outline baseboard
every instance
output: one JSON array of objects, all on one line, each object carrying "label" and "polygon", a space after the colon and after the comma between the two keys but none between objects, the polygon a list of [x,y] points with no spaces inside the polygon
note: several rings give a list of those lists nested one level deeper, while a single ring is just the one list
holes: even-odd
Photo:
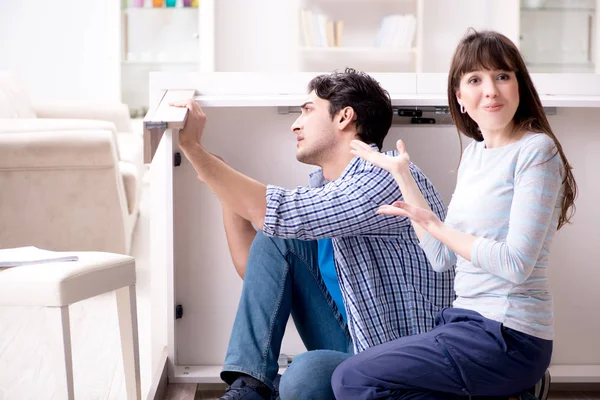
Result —
[{"label": "baseboard", "polygon": [[152,384],[148,393],[147,400],[164,400],[166,394],[168,383],[168,370],[167,368],[168,350],[166,346],[163,350],[157,369],[154,372],[152,376]]},{"label": "baseboard", "polygon": [[[198,383],[202,385],[211,384],[222,385],[223,383],[220,377],[220,374],[223,367],[222,365],[175,365],[174,370],[174,376],[169,379],[169,383]],[[279,373],[282,374],[285,370],[285,368],[280,368]]]},{"label": "baseboard", "polygon": [[552,383],[550,387],[550,393],[567,392],[571,393],[575,392],[598,393],[600,392],[600,383]]},{"label": "baseboard", "polygon": [[600,383],[600,365],[552,365],[548,368],[551,374],[552,383],[572,383],[576,384],[591,383]]}]

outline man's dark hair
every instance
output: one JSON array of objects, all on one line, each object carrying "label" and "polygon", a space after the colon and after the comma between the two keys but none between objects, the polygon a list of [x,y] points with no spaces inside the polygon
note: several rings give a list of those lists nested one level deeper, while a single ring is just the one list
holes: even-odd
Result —
[{"label": "man's dark hair", "polygon": [[330,116],[332,120],[336,113],[346,107],[352,107],[356,115],[355,123],[358,137],[364,142],[368,144],[374,143],[381,149],[384,140],[391,126],[393,112],[389,93],[381,87],[377,81],[367,74],[347,67],[344,72],[335,71],[330,74],[320,75],[312,79],[308,85],[308,92],[314,91],[319,98],[330,101]]}]

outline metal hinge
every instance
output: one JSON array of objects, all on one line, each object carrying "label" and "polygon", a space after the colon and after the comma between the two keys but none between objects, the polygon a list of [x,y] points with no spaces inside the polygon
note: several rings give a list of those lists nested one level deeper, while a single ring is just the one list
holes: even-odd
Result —
[{"label": "metal hinge", "polygon": [[176,306],[175,313],[175,319],[181,319],[183,315],[183,306],[180,304]]},{"label": "metal hinge", "polygon": [[144,121],[144,129],[152,130],[153,129],[157,129],[166,130],[167,128],[167,122],[157,121]]}]

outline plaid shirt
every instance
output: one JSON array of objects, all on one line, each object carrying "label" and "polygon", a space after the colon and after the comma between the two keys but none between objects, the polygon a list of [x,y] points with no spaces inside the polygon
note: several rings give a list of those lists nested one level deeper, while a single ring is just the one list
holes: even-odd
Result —
[{"label": "plaid shirt", "polygon": [[[310,187],[299,187],[292,191],[273,186],[267,186],[267,210],[263,229],[265,234],[285,238],[308,240],[332,238],[336,268],[347,313],[349,329],[353,339],[355,352],[408,335],[423,333],[433,328],[436,315],[441,308],[451,306],[455,296],[453,288],[454,269],[438,274],[431,268],[408,218],[375,214],[378,206],[403,199],[399,189],[391,174],[355,156],[337,180],[327,183],[320,170],[312,173]],[[445,219],[445,206],[438,192],[420,169],[411,164],[410,170],[426,200],[441,220]]]}]

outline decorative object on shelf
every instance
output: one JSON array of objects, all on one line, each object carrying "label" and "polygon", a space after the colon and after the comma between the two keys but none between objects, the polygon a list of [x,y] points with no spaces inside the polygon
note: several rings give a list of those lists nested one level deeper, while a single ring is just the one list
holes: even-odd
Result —
[{"label": "decorative object on shelf", "polygon": [[191,7],[195,7],[195,8],[199,7],[199,0],[191,0]]},{"label": "decorative object on shelf", "polygon": [[176,5],[176,0],[167,0],[165,1],[166,7],[175,7]]},{"label": "decorative object on shelf", "polygon": [[158,8],[163,7],[163,0],[152,0],[153,6],[154,7]]},{"label": "decorative object on shelf", "polygon": [[191,0],[183,0],[183,6],[186,7],[190,7],[191,5]]},{"label": "decorative object on shelf", "polygon": [[145,0],[131,0],[131,3],[133,7],[144,7],[145,5]]}]

